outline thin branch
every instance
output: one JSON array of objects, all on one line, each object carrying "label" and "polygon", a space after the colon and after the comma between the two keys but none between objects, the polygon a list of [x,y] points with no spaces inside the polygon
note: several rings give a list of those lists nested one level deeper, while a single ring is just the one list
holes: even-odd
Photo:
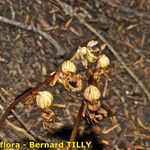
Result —
[{"label": "thin branch", "polygon": [[[82,115],[84,108],[84,103],[83,101],[81,105],[76,119],[74,125],[71,136],[69,141],[71,142],[75,141],[75,140],[77,133],[79,125]],[[72,146],[71,148],[68,149],[71,150],[72,150]]]},{"label": "thin branch", "polygon": [[28,26],[20,22],[5,18],[5,17],[0,16],[0,22],[8,24],[13,26],[18,27],[24,30],[30,31],[36,33],[38,33],[40,35],[49,42],[55,47],[57,51],[56,55],[61,56],[63,56],[65,53],[65,51],[55,39],[50,35],[49,35],[46,33],[37,28],[30,25]]},{"label": "thin branch", "polygon": [[34,137],[34,139],[35,139],[46,142],[50,142],[50,138],[49,140],[45,138],[38,134],[37,134],[33,131],[29,129],[25,123],[14,110],[11,110],[12,113],[15,117],[21,124],[28,133],[30,136]]},{"label": "thin branch", "polygon": [[150,13],[146,12],[141,12],[134,9],[129,8],[124,6],[117,5],[117,4],[109,0],[99,0],[102,2],[112,7],[119,9],[121,11],[135,16],[141,18],[149,19],[150,21]]},{"label": "thin branch", "polygon": [[108,85],[108,81],[109,80],[105,79],[104,89],[103,90],[102,97],[105,98],[106,96]]},{"label": "thin branch", "polygon": [[[29,133],[27,133],[29,132],[13,124],[7,120],[6,121],[7,125],[8,125],[14,129],[22,133],[27,137],[30,139],[28,140],[32,140],[35,141],[36,139]],[[0,109],[1,109],[3,113],[4,109],[0,104]],[[4,99],[1,95],[0,93],[0,95],[1,99],[4,100]]]}]

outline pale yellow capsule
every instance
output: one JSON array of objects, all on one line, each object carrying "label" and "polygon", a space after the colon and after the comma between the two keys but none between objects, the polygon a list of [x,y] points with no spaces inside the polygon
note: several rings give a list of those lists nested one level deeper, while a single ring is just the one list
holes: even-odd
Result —
[{"label": "pale yellow capsule", "polygon": [[86,55],[87,51],[87,47],[79,47],[77,51],[78,54],[82,55]]},{"label": "pale yellow capsule", "polygon": [[77,69],[75,64],[70,61],[64,61],[64,63],[62,65],[61,69],[63,73],[72,72],[70,73],[75,73]]},{"label": "pale yellow capsule", "polygon": [[47,91],[41,91],[43,92],[38,92],[36,98],[36,103],[39,108],[43,109],[47,108],[51,106],[53,101],[53,97],[51,93]]},{"label": "pale yellow capsule", "polygon": [[101,95],[99,90],[96,86],[90,85],[85,89],[84,94],[84,98],[87,100],[92,102],[93,101],[100,99],[100,97]]},{"label": "pale yellow capsule", "polygon": [[108,57],[104,54],[102,55],[101,55],[98,61],[98,66],[103,69],[108,67],[110,63],[110,61]]}]

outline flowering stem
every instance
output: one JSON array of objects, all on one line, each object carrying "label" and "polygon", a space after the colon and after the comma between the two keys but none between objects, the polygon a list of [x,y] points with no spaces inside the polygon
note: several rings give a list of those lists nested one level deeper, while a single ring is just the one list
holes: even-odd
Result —
[{"label": "flowering stem", "polygon": [[[77,118],[76,118],[74,126],[72,132],[71,136],[69,141],[71,142],[75,141],[75,140],[77,133],[79,125],[82,115],[84,108],[84,102],[82,102],[82,105],[80,107]],[[97,70],[98,61],[97,61],[95,66],[94,67],[94,68],[91,75],[90,76],[89,80],[88,81],[88,85],[92,84],[94,80],[93,78],[94,74]],[[72,150],[72,147],[68,149],[68,150]]]},{"label": "flowering stem", "polygon": [[0,120],[0,131],[5,121],[13,108],[20,102],[22,102],[26,100],[26,97],[30,95],[37,90],[42,86],[47,83],[51,81],[49,80],[51,80],[53,76],[51,76],[47,77],[43,82],[41,82],[34,87],[32,88],[30,88],[22,94],[15,98],[15,99],[8,107],[3,115]]},{"label": "flowering stem", "polygon": [[[81,105],[76,119],[74,125],[71,135],[69,142],[70,141],[71,142],[75,141],[75,140],[77,133],[79,125],[82,115],[84,108],[84,103],[83,101]],[[68,150],[72,150],[72,147],[68,149]]]},{"label": "flowering stem", "polygon": [[88,81],[88,85],[92,84],[94,82],[93,77],[94,79],[94,75],[97,70],[98,60],[95,65],[91,75],[90,76]]}]

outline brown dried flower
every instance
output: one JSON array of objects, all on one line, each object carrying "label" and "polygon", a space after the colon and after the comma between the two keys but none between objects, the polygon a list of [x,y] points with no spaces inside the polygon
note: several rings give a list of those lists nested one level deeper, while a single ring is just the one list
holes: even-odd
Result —
[{"label": "brown dried flower", "polygon": [[76,68],[75,64],[70,61],[66,61],[61,65],[61,69],[60,67],[56,72],[51,73],[51,75],[54,75],[53,79],[50,83],[50,86],[54,86],[55,85],[57,81],[63,84],[65,89],[69,90],[67,91],[77,92],[81,91],[82,87],[82,76],[79,74],[77,74],[75,73],[77,69]]},{"label": "brown dried flower", "polygon": [[71,74],[65,74],[58,79],[58,81],[64,85],[65,89],[67,89],[69,91],[76,92],[80,92],[82,89],[82,76],[79,74],[75,74],[71,73],[73,74],[69,73]]},{"label": "brown dried flower", "polygon": [[43,128],[45,129],[49,129],[49,128],[51,124],[54,120],[55,119],[55,115],[53,111],[51,109],[47,108],[48,109],[43,109],[41,113]]},{"label": "brown dried flower", "polygon": [[85,115],[87,117],[88,121],[92,122],[90,123],[96,122],[97,123],[105,117],[107,117],[107,111],[99,106],[98,102],[94,101],[96,102],[91,103],[87,103],[87,105]]},{"label": "brown dried flower", "polygon": [[83,46],[85,47],[79,47],[77,50],[77,52],[75,56],[78,60],[79,59],[81,58],[83,66],[86,68],[88,67],[88,62],[91,62],[92,63],[96,61],[97,59],[98,61],[98,57],[93,54],[95,52],[101,51],[97,48],[98,49],[93,49],[92,47],[98,44],[98,41],[95,41],[94,40],[90,41],[87,45],[87,47]]}]

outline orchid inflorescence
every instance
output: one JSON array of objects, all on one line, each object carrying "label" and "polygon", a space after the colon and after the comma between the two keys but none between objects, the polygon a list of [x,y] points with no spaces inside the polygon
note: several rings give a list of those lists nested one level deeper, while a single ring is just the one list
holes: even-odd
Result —
[{"label": "orchid inflorescence", "polygon": [[[89,121],[93,122],[97,122],[107,116],[107,112],[105,109],[101,108],[101,103],[100,101],[101,93],[97,86],[100,80],[100,76],[108,77],[107,73],[109,68],[110,62],[109,58],[104,54],[101,54],[103,49],[104,50],[106,46],[105,44],[99,48],[95,46],[98,44],[98,41],[91,40],[87,45],[88,46],[79,47],[72,58],[63,62],[56,71],[53,72],[49,75],[53,77],[52,78],[49,85],[54,86],[58,83],[62,84],[66,90],[70,92],[78,93],[80,92],[83,96],[83,98],[85,106],[85,110],[82,117],[86,117]],[[34,99],[36,100],[36,103],[37,107],[41,109],[41,115],[44,129],[45,128],[46,129],[50,127],[50,123],[54,121],[55,117],[54,113],[51,109],[52,106],[54,101],[52,92],[46,91],[37,91],[32,94],[32,99],[30,95],[30,101]],[[85,77],[82,73],[78,73],[78,68],[79,66],[77,62],[81,62],[83,67],[85,71]],[[82,79],[86,78],[86,80]],[[85,89],[82,88],[85,87]]]}]

